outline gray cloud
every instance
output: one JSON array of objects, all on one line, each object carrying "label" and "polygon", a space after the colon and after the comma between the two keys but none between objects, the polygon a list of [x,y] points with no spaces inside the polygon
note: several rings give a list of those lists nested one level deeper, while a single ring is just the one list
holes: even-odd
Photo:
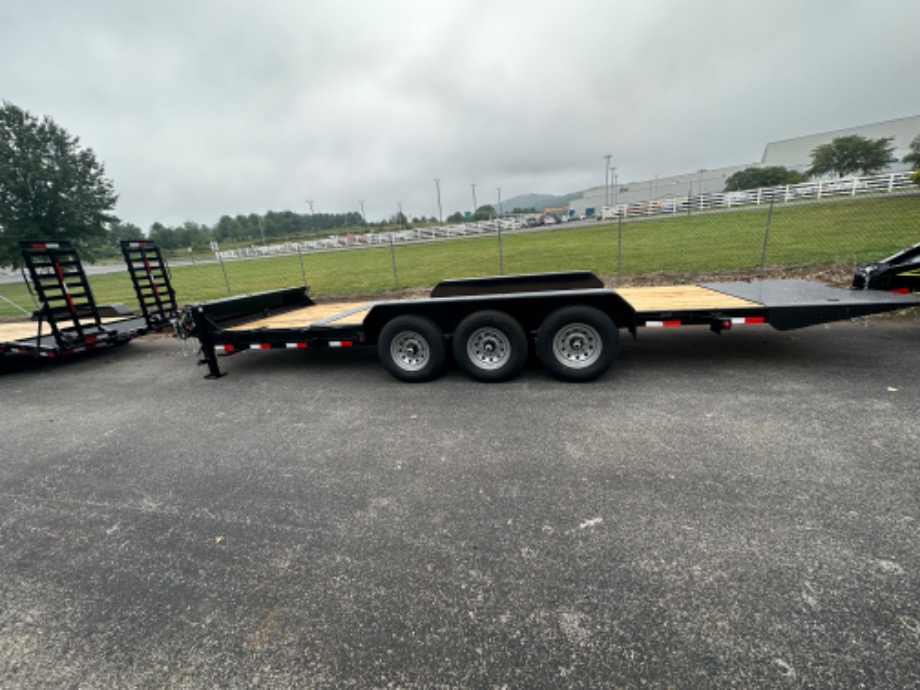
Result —
[{"label": "gray cloud", "polygon": [[912,85],[920,63],[913,46],[920,8],[913,0],[751,3],[654,0],[644,3],[427,0],[344,0],[336,3],[199,1],[35,0],[0,6],[0,96],[35,113],[49,115],[96,151],[120,193],[119,215],[146,228],[152,223],[216,222],[220,215],[288,209],[305,212],[310,198],[318,211],[351,211],[364,199],[370,219],[388,216],[400,201],[410,215],[437,213],[433,178],[441,178],[445,213],[470,208],[472,182],[482,203],[534,191],[562,193],[604,183],[603,154],[612,153],[622,181],[758,160],[767,141],[920,113],[920,97]]}]

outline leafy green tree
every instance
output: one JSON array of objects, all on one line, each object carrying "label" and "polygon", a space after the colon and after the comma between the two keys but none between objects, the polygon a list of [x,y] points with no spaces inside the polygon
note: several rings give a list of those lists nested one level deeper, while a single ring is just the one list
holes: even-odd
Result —
[{"label": "leafy green tree", "polygon": [[[243,227],[240,222],[239,217],[235,219],[225,215],[220,218],[213,231],[213,235],[216,241],[239,240],[244,236],[243,231]],[[242,217],[245,222],[245,217]]]},{"label": "leafy green tree", "polygon": [[465,221],[465,217],[463,213],[459,211],[452,214],[446,218],[446,222],[451,223],[461,223]]},{"label": "leafy green tree", "polygon": [[0,264],[18,266],[21,261],[17,241],[22,239],[71,240],[87,260],[94,260],[93,248],[106,243],[106,226],[119,220],[112,212],[117,201],[112,182],[105,177],[103,165],[97,161],[92,149],[80,148],[78,138],[69,134],[48,117],[39,118],[9,102],[3,101],[0,111]]},{"label": "leafy green tree", "polygon": [[477,209],[473,215],[473,220],[487,220],[497,215],[494,206],[486,204],[481,206]]},{"label": "leafy green tree", "polygon": [[918,134],[911,142],[909,146],[909,152],[902,160],[902,162],[911,164],[912,171],[920,169],[920,134]]},{"label": "leafy green tree", "polygon": [[151,226],[150,230],[148,234],[149,238],[154,241],[163,249],[175,249],[181,246],[180,242],[175,229],[165,226],[158,222],[154,222]]},{"label": "leafy green tree", "polygon": [[811,152],[812,164],[808,174],[816,176],[833,173],[840,177],[857,172],[866,175],[875,173],[885,168],[891,161],[894,148],[892,144],[893,138],[887,137],[871,140],[859,135],[851,135],[832,139],[831,143],[818,146]]},{"label": "leafy green tree", "polygon": [[120,247],[120,242],[126,240],[136,240],[144,237],[143,231],[136,225],[129,223],[119,222],[108,226],[106,237],[106,243],[110,246],[116,249]]},{"label": "leafy green tree", "polygon": [[771,187],[780,185],[799,184],[808,180],[806,175],[782,166],[769,166],[765,167],[752,167],[736,172],[726,179],[725,191],[736,191],[752,189],[763,187]]}]

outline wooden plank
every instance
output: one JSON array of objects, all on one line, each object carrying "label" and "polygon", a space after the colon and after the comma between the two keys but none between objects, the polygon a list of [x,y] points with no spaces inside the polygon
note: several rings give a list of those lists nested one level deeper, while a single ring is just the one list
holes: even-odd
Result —
[{"label": "wooden plank", "polygon": [[[38,336],[38,321],[29,321],[27,322],[0,322],[0,342],[6,342],[29,338],[34,338]],[[42,324],[42,333],[43,345],[45,341],[45,337],[49,337],[48,344],[53,346],[54,340],[50,326],[46,322]],[[95,322],[92,319],[81,322],[84,328],[90,328],[95,326]],[[124,317],[100,319],[104,323],[121,320]],[[65,321],[60,325],[66,330]],[[71,322],[66,322],[68,327]]]},{"label": "wooden plank", "polygon": [[[10,341],[27,338],[35,337],[38,335],[37,330],[37,322],[13,322],[11,323],[0,323],[0,342]],[[47,324],[43,324],[43,336],[50,334],[50,329]],[[54,343],[53,339],[49,342]]]},{"label": "wooden plank", "polygon": [[763,305],[696,285],[684,285],[682,286],[660,286],[625,288],[616,289],[616,292],[629,302],[637,312],[679,311],[683,310],[749,308]]},{"label": "wooden plank", "polygon": [[243,331],[259,329],[280,329],[303,328],[323,322],[338,325],[352,325],[361,323],[373,304],[365,302],[344,302],[312,305],[295,310],[274,315],[232,327],[226,330],[233,331]]}]

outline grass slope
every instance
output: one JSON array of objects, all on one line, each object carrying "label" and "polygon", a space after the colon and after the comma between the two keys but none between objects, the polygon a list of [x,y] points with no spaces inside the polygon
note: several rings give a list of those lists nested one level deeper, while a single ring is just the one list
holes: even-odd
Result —
[{"label": "grass slope", "polygon": [[[773,211],[764,265],[774,267],[869,262],[920,241],[920,195],[903,195],[898,197],[780,206]],[[622,272],[624,276],[660,271],[684,273],[756,268],[761,262],[768,211],[764,209],[633,221],[622,224]],[[500,271],[499,238],[491,236],[395,247],[396,278],[389,247],[303,255],[303,267],[313,294],[324,296],[376,293],[401,288],[430,286],[447,277],[495,275]],[[573,228],[562,226],[548,231],[504,233],[502,240],[502,267],[505,274],[585,269],[604,275],[617,274],[619,229],[616,223]],[[303,284],[301,264],[297,256],[229,262],[225,266],[232,294]],[[227,289],[221,267],[215,263],[177,267],[171,273],[180,304],[226,296]],[[89,277],[98,303],[118,302],[133,306],[136,301],[127,274],[106,274]],[[0,294],[29,309],[33,305],[24,284],[0,284]],[[21,313],[0,300],[0,318],[20,317]]]}]

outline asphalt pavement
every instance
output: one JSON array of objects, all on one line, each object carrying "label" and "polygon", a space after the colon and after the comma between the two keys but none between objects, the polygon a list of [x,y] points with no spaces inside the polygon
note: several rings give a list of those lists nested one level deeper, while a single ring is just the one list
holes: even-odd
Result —
[{"label": "asphalt pavement", "polygon": [[20,368],[4,362],[0,378],[0,688],[117,687],[476,688],[727,687],[920,688],[920,318],[908,317],[784,332],[751,325],[717,337],[704,329],[643,330],[606,376],[591,384],[562,384],[533,367],[506,385],[476,384],[454,369],[430,385],[402,385],[385,374],[373,351],[268,351],[239,354],[221,363],[229,376],[211,382],[172,339],[146,339],[65,363]]}]

